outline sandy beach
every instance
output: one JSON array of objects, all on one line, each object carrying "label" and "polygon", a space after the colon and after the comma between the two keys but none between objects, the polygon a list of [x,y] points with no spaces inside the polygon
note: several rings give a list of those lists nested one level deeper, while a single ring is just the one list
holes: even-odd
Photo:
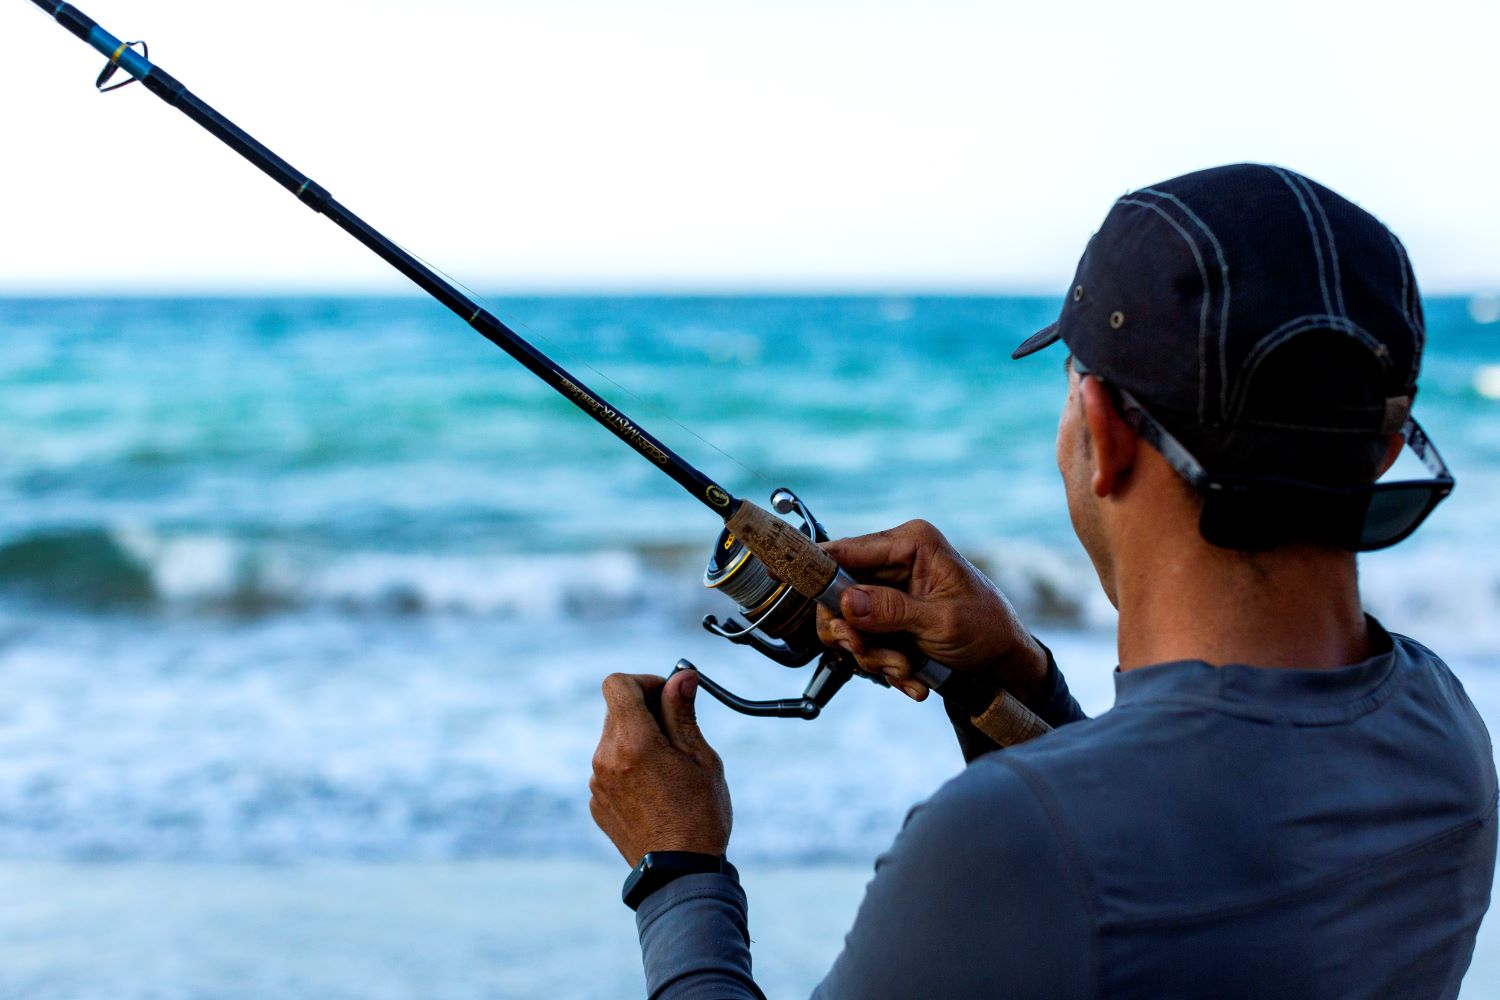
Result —
[{"label": "sandy beach", "polygon": [[[608,862],[552,861],[405,864],[322,864],[290,866],[0,863],[0,994],[10,1000],[142,1000],[322,998],[326,1000],[477,1000],[481,998],[620,998],[642,995],[643,984],[632,916],[617,900],[622,867]],[[742,874],[750,896],[756,977],[770,998],[806,996],[825,973],[858,906],[869,871],[856,865],[748,866]],[[1464,1000],[1500,998],[1500,923],[1489,921],[1461,995]]]},{"label": "sandy beach", "polygon": [[[0,863],[0,994],[11,1000],[34,1000],[315,997],[332,999],[613,998],[641,995],[644,989],[632,915],[618,901],[622,864],[552,860],[411,864],[333,864],[284,866]],[[845,865],[747,870],[759,980],[770,996],[804,996],[823,974],[861,897],[867,870]]]}]

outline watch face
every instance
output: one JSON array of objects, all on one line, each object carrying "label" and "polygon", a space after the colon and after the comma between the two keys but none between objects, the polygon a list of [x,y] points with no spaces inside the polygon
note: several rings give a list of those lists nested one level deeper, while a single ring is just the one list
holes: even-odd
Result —
[{"label": "watch face", "polygon": [[693,852],[675,851],[649,852],[642,860],[642,870],[666,873],[706,873],[720,871],[721,860],[719,856]]}]

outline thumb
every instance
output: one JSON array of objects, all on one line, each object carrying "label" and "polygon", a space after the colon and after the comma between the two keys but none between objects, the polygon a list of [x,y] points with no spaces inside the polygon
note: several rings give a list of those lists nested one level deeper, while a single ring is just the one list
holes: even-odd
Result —
[{"label": "thumb", "polygon": [[688,754],[696,755],[709,747],[697,723],[695,700],[699,679],[696,670],[685,669],[672,677],[666,686],[662,701],[663,726],[666,736],[675,747]]},{"label": "thumb", "polygon": [[897,589],[867,585],[859,585],[848,589],[842,596],[841,609],[846,620],[860,630],[873,633],[891,633],[906,632],[919,637],[930,616],[928,605]]}]

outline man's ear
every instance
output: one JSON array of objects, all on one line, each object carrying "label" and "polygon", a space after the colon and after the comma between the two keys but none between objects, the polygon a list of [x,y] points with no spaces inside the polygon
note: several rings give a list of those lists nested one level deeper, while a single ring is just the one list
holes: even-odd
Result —
[{"label": "man's ear", "polygon": [[1376,481],[1387,472],[1397,460],[1405,444],[1405,438],[1400,432],[1390,435],[1386,448],[1386,452],[1379,465],[1375,477]]},{"label": "man's ear", "polygon": [[1103,382],[1095,376],[1085,376],[1080,383],[1079,396],[1088,432],[1093,468],[1091,487],[1096,496],[1103,498],[1119,492],[1135,462],[1139,437],[1120,416]]}]

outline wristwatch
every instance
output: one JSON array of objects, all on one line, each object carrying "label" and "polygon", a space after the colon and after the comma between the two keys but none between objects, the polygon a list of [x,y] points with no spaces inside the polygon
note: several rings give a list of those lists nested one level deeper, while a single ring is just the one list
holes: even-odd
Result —
[{"label": "wristwatch", "polygon": [[696,874],[726,874],[738,882],[737,870],[724,856],[696,852],[674,851],[648,852],[626,879],[622,889],[622,901],[632,910],[636,910],[647,897],[669,883],[682,876]]}]

